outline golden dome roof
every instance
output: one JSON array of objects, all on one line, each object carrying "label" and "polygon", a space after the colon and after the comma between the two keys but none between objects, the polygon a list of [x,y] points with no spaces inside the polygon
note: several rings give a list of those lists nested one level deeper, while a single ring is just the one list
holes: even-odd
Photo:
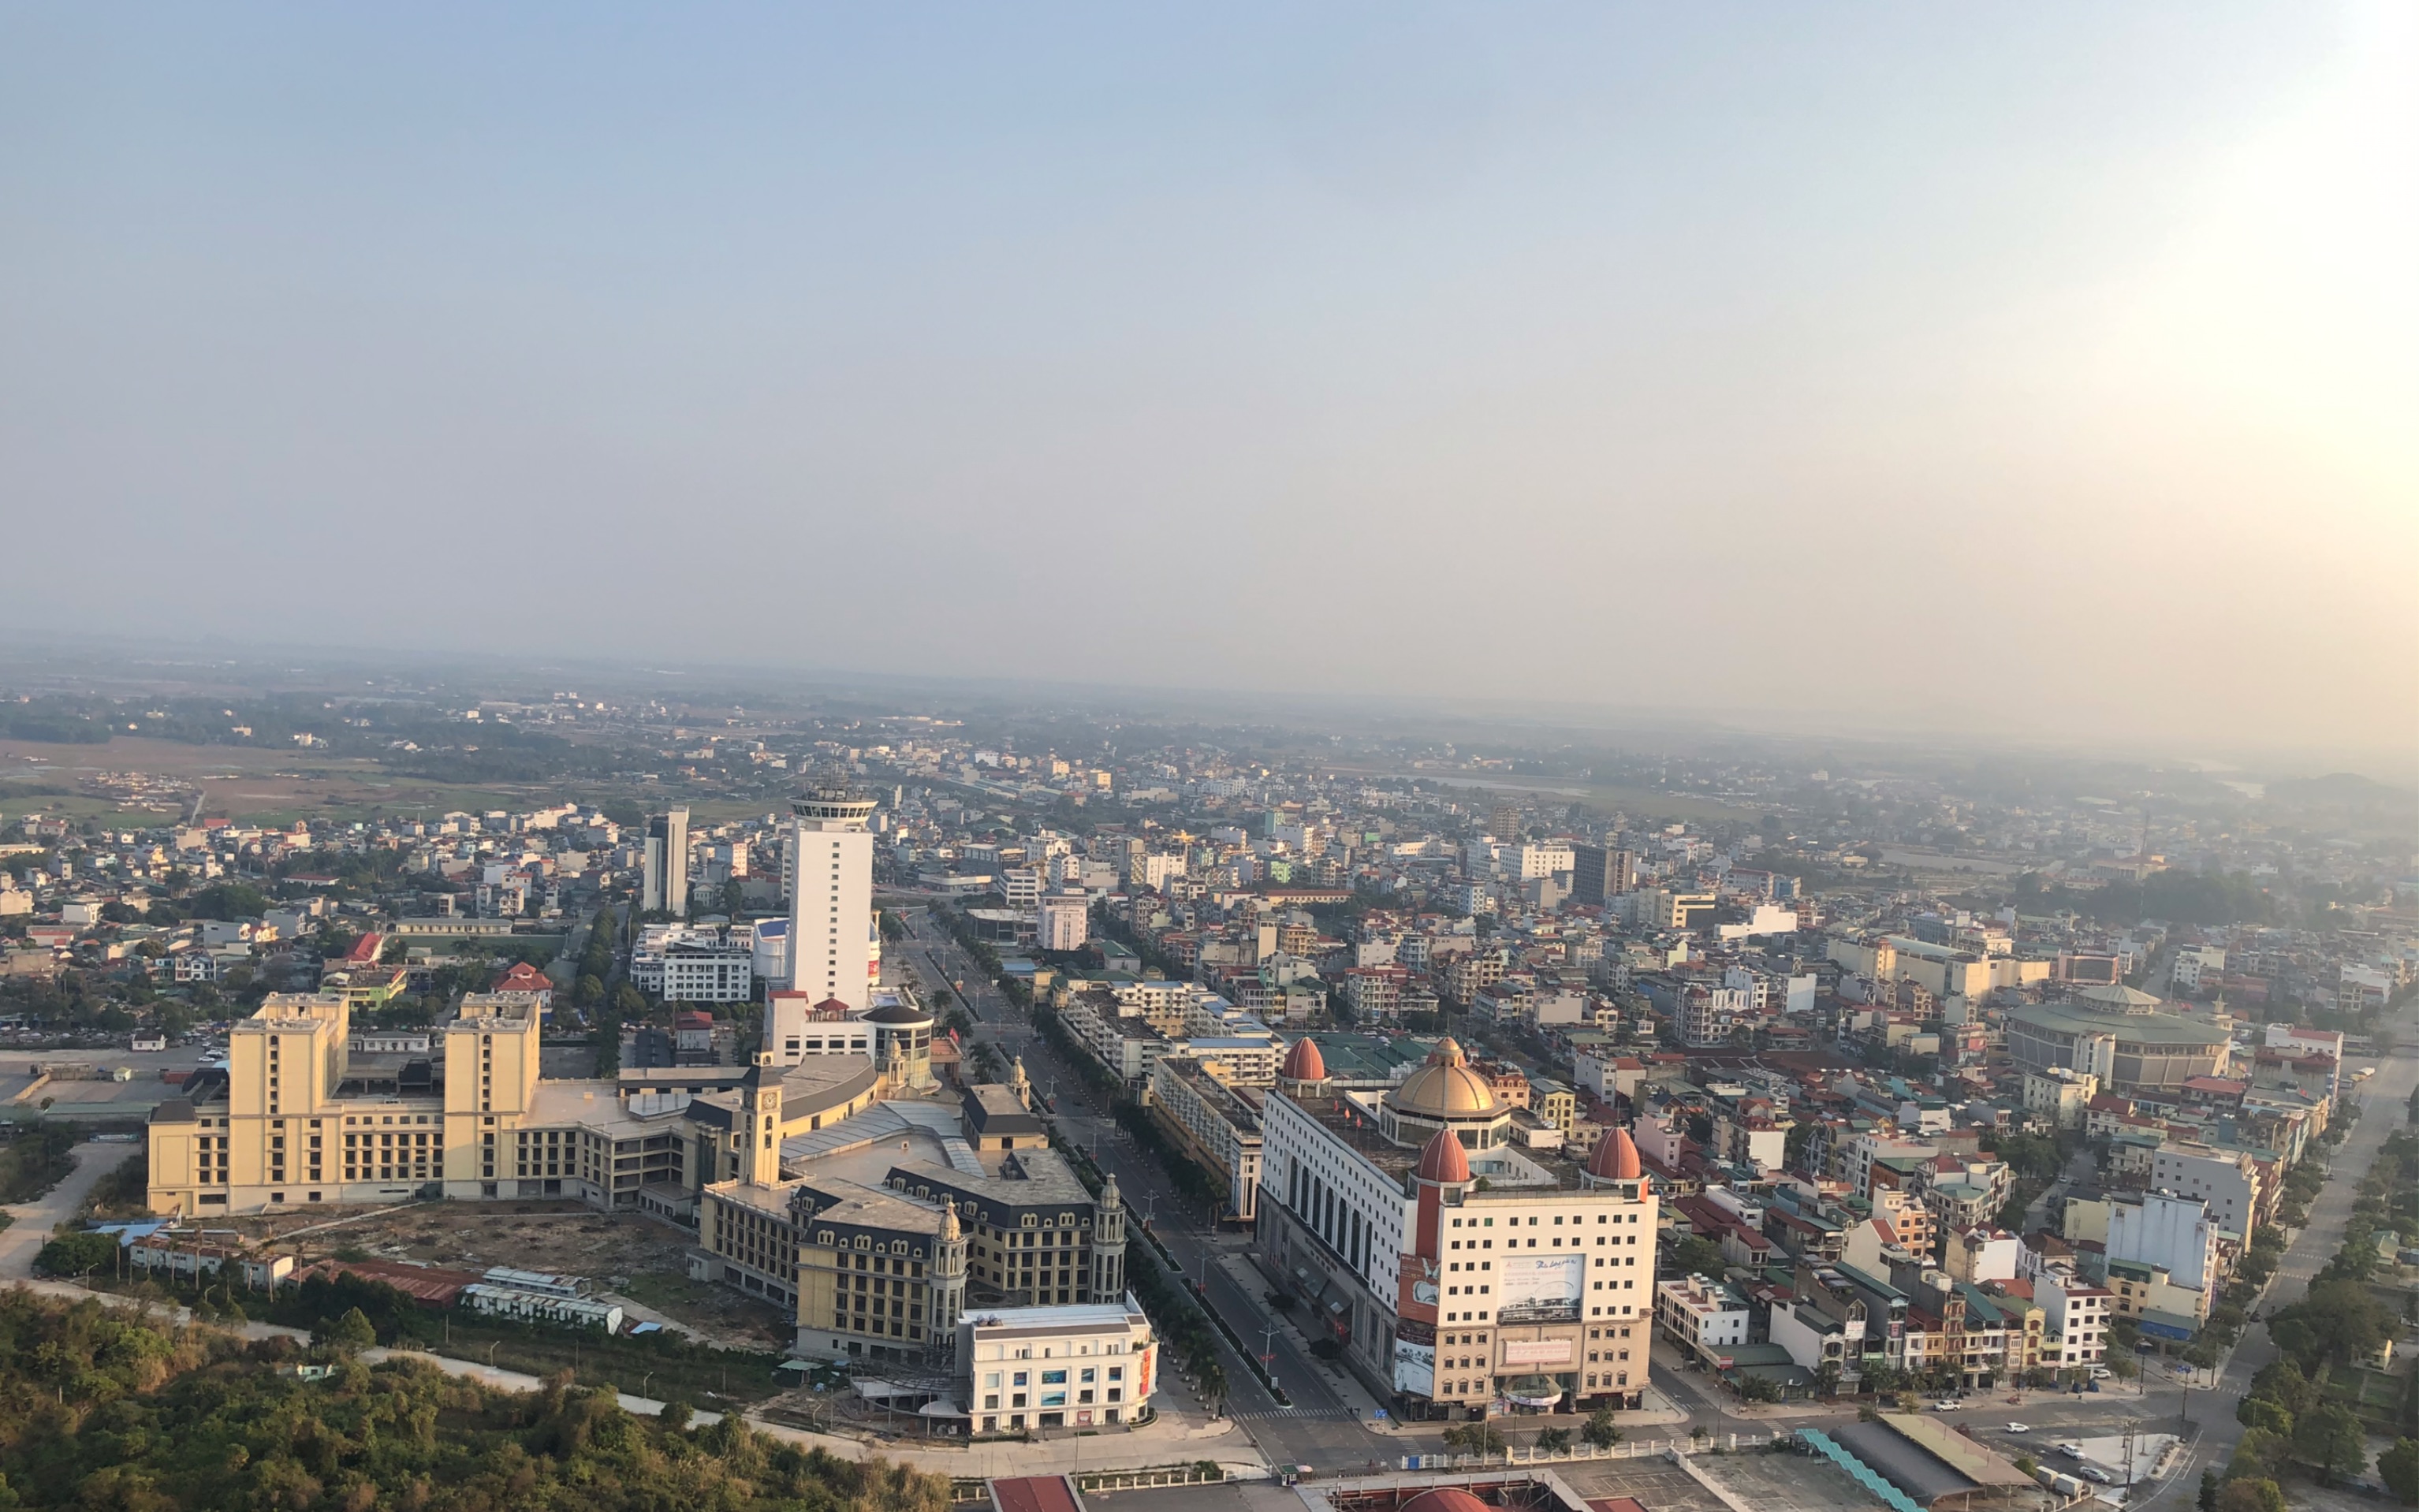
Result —
[{"label": "golden dome roof", "polygon": [[1499,1103],[1486,1079],[1469,1068],[1462,1051],[1453,1039],[1441,1039],[1421,1068],[1410,1074],[1390,1096],[1387,1103],[1395,1112],[1431,1119],[1469,1119],[1491,1116],[1499,1111]]}]

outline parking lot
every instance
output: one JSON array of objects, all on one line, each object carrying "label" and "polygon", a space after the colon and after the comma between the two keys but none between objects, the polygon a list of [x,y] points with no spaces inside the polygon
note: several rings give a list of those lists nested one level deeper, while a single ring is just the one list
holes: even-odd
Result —
[{"label": "parking lot", "polygon": [[[1632,1497],[1654,1512],[1729,1512],[1723,1502],[1675,1464],[1659,1458],[1629,1459],[1567,1462],[1551,1467],[1575,1489],[1588,1499]],[[1857,1504],[1857,1512],[1872,1512],[1870,1500]]]},{"label": "parking lot", "polygon": [[1698,1468],[1741,1503],[1761,1512],[1873,1512],[1876,1499],[1830,1461],[1810,1454],[1783,1452],[1697,1456],[1694,1462]]}]

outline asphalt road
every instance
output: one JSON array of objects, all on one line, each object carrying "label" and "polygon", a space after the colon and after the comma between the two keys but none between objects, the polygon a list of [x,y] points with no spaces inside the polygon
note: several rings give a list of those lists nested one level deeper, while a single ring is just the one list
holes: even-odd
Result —
[{"label": "asphalt road", "polygon": [[36,1201],[6,1208],[13,1222],[0,1232],[0,1280],[18,1280],[31,1277],[33,1257],[49,1240],[55,1226],[75,1216],[92,1188],[104,1175],[138,1151],[138,1147],[123,1144],[98,1144],[87,1141],[74,1146],[70,1153],[75,1167],[55,1188]]},{"label": "asphalt road", "polygon": [[1102,1168],[1115,1173],[1127,1207],[1169,1248],[1189,1278],[1207,1279],[1210,1305],[1248,1342],[1272,1350],[1271,1372],[1292,1401],[1281,1406],[1223,1336],[1219,1351],[1231,1394],[1224,1406],[1272,1461],[1331,1470],[1360,1469],[1371,1458],[1389,1466],[1394,1457],[1417,1447],[1367,1426],[1361,1408],[1339,1394],[1291,1327],[1279,1326],[1272,1338],[1261,1330],[1275,1322],[1259,1288],[1237,1282],[1217,1260],[1243,1255],[1247,1243],[1240,1235],[1213,1231],[1201,1206],[1188,1204],[1156,1165],[1105,1114],[1098,1095],[1076,1069],[1062,1062],[1027,1019],[986,981],[979,968],[920,911],[901,913],[910,934],[903,952],[924,980],[964,981],[963,997],[978,1024],[976,1039],[997,1043],[1003,1054],[1022,1057],[1037,1092],[1054,1099],[1060,1136],[1091,1151]]}]

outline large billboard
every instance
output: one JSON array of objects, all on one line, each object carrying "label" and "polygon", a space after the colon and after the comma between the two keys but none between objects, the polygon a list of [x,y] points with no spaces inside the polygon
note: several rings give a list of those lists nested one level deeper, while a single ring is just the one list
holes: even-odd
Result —
[{"label": "large billboard", "polygon": [[1393,1381],[1396,1391],[1424,1397],[1434,1396],[1436,1351],[1433,1330],[1406,1323],[1399,1326],[1394,1344]]},{"label": "large billboard", "polygon": [[1553,1255],[1505,1257],[1501,1263],[1500,1278],[1501,1297],[1496,1312],[1496,1321],[1505,1324],[1579,1320],[1581,1315],[1587,1260],[1585,1254],[1567,1253]]}]

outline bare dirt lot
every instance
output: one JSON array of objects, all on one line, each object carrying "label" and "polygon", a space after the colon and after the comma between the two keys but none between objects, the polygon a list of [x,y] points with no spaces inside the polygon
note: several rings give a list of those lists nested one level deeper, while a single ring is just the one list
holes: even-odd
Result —
[{"label": "bare dirt lot", "polygon": [[237,1219],[233,1226],[254,1238],[281,1238],[305,1262],[339,1254],[476,1272],[494,1266],[583,1276],[641,1318],[665,1320],[716,1345],[752,1350],[785,1349],[794,1336],[794,1323],[777,1309],[726,1288],[689,1280],[686,1257],[695,1236],[652,1218],[598,1213],[578,1204],[429,1202],[364,1213]]}]

